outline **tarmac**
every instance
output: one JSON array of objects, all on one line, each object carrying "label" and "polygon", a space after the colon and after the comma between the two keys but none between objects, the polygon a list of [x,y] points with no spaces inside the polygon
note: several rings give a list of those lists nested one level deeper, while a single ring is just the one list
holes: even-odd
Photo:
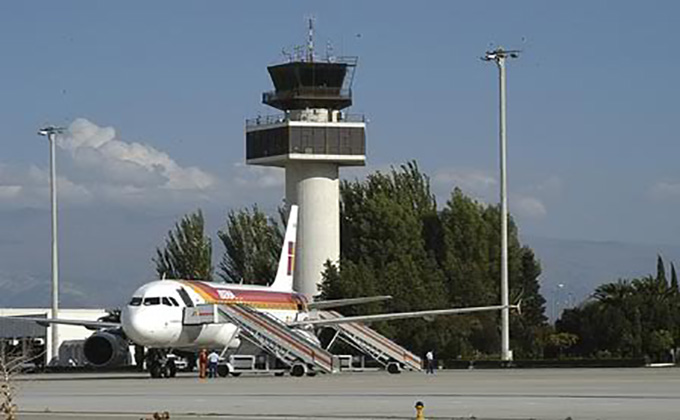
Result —
[{"label": "tarmac", "polygon": [[151,418],[151,413],[168,411],[171,419],[241,419],[248,420],[317,419],[351,420],[362,419],[411,419],[415,417],[415,402],[423,401],[425,419],[582,419],[651,420],[680,418],[680,368],[631,368],[627,369],[518,369],[437,371],[435,375],[413,372],[391,375],[385,372],[345,373],[302,378],[246,375],[236,378],[198,379],[195,374],[184,374],[172,379],[151,379],[143,374],[58,374],[24,375],[15,380],[20,420],[87,419],[103,420]]}]

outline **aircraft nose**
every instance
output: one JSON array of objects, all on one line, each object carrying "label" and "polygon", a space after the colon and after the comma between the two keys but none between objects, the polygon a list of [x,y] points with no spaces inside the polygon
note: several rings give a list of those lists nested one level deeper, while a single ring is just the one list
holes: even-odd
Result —
[{"label": "aircraft nose", "polygon": [[156,330],[152,322],[152,317],[144,316],[143,312],[143,308],[127,308],[122,313],[122,318],[123,328],[125,332],[135,343],[144,344],[152,340],[154,331]]},{"label": "aircraft nose", "polygon": [[158,345],[163,344],[167,341],[172,339],[171,335],[172,331],[169,331],[167,320],[155,313],[153,308],[148,308],[142,307],[140,308],[129,308],[124,312],[123,323],[123,327],[126,333],[135,343],[143,345]]}]

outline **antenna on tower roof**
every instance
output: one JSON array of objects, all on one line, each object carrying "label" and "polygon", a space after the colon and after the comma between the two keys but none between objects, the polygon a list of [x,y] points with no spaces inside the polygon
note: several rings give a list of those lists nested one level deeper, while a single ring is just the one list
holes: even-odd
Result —
[{"label": "antenna on tower roof", "polygon": [[281,52],[284,58],[288,60],[288,62],[290,62],[294,61],[294,57],[293,54],[287,51],[286,48],[282,48]]},{"label": "antenna on tower roof", "polygon": [[334,49],[332,44],[330,40],[327,40],[326,47],[326,61],[331,63],[335,62]]},{"label": "antenna on tower roof", "polygon": [[308,20],[308,32],[307,55],[307,62],[314,62],[314,17],[309,15]]}]

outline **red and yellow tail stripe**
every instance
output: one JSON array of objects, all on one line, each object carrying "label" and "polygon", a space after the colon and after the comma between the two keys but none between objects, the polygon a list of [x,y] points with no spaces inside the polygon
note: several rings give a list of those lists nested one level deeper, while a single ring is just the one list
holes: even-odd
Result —
[{"label": "red and yellow tail stripe", "polygon": [[205,300],[206,303],[219,304],[241,304],[258,309],[267,310],[281,310],[302,311],[306,310],[306,300],[304,296],[295,293],[275,292],[263,290],[250,290],[230,289],[226,287],[215,287],[203,282],[195,281],[182,281],[182,284],[190,288]]}]

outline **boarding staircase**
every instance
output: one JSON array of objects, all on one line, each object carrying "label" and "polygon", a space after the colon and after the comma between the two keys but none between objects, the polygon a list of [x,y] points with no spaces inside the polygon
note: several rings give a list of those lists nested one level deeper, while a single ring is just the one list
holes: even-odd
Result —
[{"label": "boarding staircase", "polygon": [[[303,363],[315,372],[333,373],[339,370],[339,362],[332,354],[305,336],[303,332],[290,327],[274,317],[242,304],[217,305],[211,304],[197,305],[192,313],[203,315],[203,319],[193,318],[185,313],[184,324],[201,323],[220,323],[231,322],[240,328],[241,334],[245,334],[253,344],[274,355],[285,364],[292,367],[298,364]],[[193,308],[185,308],[189,311]]]},{"label": "boarding staircase", "polygon": [[[422,370],[422,363],[421,358],[375,331],[364,324],[359,322],[352,322],[327,325],[335,330],[335,334],[326,347],[328,350],[338,338],[360,351],[368,355],[384,366],[388,367],[392,363],[397,363],[402,367],[409,370],[419,371]],[[336,311],[318,311],[316,316],[320,319],[327,320],[337,319],[343,316]]]}]

